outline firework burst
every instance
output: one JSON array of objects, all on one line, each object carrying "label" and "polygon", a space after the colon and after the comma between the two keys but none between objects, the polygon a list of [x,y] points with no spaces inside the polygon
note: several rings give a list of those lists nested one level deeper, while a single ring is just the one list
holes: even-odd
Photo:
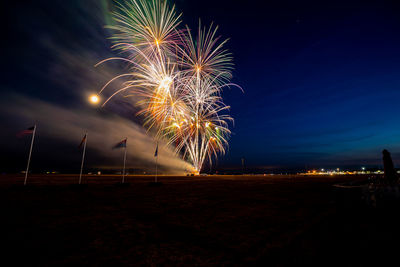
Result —
[{"label": "firework burst", "polygon": [[156,129],[156,137],[165,139],[175,147],[176,153],[180,153],[183,157],[191,162],[196,170],[200,172],[206,159],[211,163],[213,157],[217,157],[218,153],[225,153],[230,133],[228,122],[234,120],[224,112],[230,108],[223,103],[221,92],[224,87],[237,85],[229,83],[233,66],[231,54],[223,47],[228,40],[221,41],[217,34],[218,27],[211,25],[208,29],[199,25],[197,36],[193,37],[191,30],[187,27],[183,30],[178,29],[181,15],[177,15],[174,6],[170,7],[166,1],[156,0],[149,1],[143,0],[130,0],[118,6],[118,11],[113,13],[116,25],[108,27],[116,31],[113,37],[115,43],[113,47],[121,53],[121,57],[106,59],[98,64],[111,60],[122,60],[127,62],[129,71],[113,78],[101,89],[99,93],[106,89],[110,83],[122,77],[127,78],[120,89],[116,90],[104,103],[103,106],[116,95],[127,91],[142,98],[138,103],[142,108],[138,114],[144,116],[144,125],[148,128]]},{"label": "firework burst", "polygon": [[[127,51],[130,56],[134,56],[138,53],[131,53],[132,46],[136,47],[149,58],[160,56],[161,52],[165,56],[169,56],[174,55],[175,48],[180,37],[177,27],[180,23],[180,15],[176,14],[174,5],[171,9],[166,1],[154,0],[150,1],[146,0],[130,0],[118,5],[118,10],[112,14],[116,24],[108,27],[116,32],[112,38],[117,44],[117,48],[123,51]],[[141,60],[140,56],[135,60]]]}]

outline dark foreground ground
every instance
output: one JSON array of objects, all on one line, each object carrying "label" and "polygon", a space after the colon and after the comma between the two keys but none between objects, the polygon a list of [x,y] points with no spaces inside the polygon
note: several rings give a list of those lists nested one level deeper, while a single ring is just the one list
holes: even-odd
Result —
[{"label": "dark foreground ground", "polygon": [[400,226],[399,207],[368,207],[361,199],[361,193],[356,190],[343,192],[331,185],[344,181],[362,179],[367,177],[344,176],[340,177],[255,176],[161,177],[162,187],[152,187],[147,184],[153,177],[128,177],[129,187],[118,187],[113,184],[120,178],[109,176],[86,176],[87,187],[76,188],[69,185],[77,181],[77,177],[56,175],[30,177],[30,186],[22,188],[23,176],[2,176],[0,178],[0,199],[1,215],[0,222],[1,262],[13,262],[2,266],[62,266],[66,265],[115,266],[132,266],[139,265],[162,266],[166,265],[175,266],[198,265],[204,266],[239,265],[287,266],[300,265],[339,266],[397,266],[399,262]]}]

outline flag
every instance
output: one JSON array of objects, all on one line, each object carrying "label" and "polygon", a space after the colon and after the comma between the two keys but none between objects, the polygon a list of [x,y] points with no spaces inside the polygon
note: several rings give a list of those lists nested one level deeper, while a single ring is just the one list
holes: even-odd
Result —
[{"label": "flag", "polygon": [[127,139],[125,139],[123,140],[115,145],[114,147],[113,145],[113,149],[121,148],[126,147]]},{"label": "flag", "polygon": [[158,142],[156,148],[154,156],[155,157],[159,156],[158,155]]},{"label": "flag", "polygon": [[87,136],[87,134],[85,134],[79,146],[78,147],[80,150],[82,148],[86,140]]},{"label": "flag", "polygon": [[33,127],[30,127],[25,130],[21,131],[22,132],[17,133],[17,137],[22,137],[29,134],[32,134],[35,128],[35,126],[31,126]]}]

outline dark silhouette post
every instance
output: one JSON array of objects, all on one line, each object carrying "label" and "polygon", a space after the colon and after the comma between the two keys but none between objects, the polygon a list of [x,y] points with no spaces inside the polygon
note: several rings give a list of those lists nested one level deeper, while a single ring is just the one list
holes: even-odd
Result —
[{"label": "dark silhouette post", "polygon": [[397,180],[397,176],[391,156],[390,152],[387,150],[385,148],[382,152],[383,156],[384,172],[384,177],[387,182],[392,183],[396,181]]}]

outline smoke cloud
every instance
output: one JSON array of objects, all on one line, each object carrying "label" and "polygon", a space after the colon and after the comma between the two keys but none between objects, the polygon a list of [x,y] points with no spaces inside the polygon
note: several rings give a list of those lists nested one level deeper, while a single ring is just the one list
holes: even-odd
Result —
[{"label": "smoke cloud", "polygon": [[[27,140],[21,141],[16,140],[15,135],[17,131],[30,126],[36,121],[38,128],[38,134],[33,157],[32,167],[39,166],[49,168],[64,168],[68,170],[79,170],[79,151],[77,147],[86,130],[88,133],[87,166],[99,168],[118,168],[122,164],[122,150],[111,150],[112,146],[127,137],[128,154],[127,167],[150,171],[155,170],[154,154],[156,143],[152,134],[143,129],[141,119],[135,116],[138,110],[136,104],[139,98],[118,96],[103,108],[88,104],[88,97],[100,90],[105,83],[113,77],[126,71],[124,65],[118,62],[109,62],[97,68],[93,65],[104,59],[117,56],[110,48],[111,44],[108,38],[112,35],[103,27],[109,23],[109,13],[113,5],[108,1],[90,0],[86,1],[74,0],[71,1],[47,1],[43,3],[31,2],[23,10],[32,11],[20,16],[24,18],[23,26],[14,28],[15,34],[20,40],[14,42],[26,44],[22,52],[16,47],[5,56],[5,60],[11,73],[1,85],[2,95],[0,102],[0,118],[8,127],[0,133],[2,150],[0,157],[13,157],[12,162],[16,162],[15,169],[22,170],[24,165]],[[191,165],[181,159],[179,155],[175,155],[172,148],[167,146],[160,140],[158,162],[163,173],[182,173],[192,169]],[[102,101],[120,87],[120,83],[116,80],[101,96]],[[15,61],[14,55],[27,52],[23,61]],[[20,10],[19,5],[15,4],[15,10]],[[32,20],[36,23],[25,23]]]},{"label": "smoke cloud", "polygon": [[[88,132],[88,140],[87,145],[88,153],[94,154],[94,157],[100,162],[96,163],[94,161],[92,167],[103,168],[117,168],[121,166],[122,151],[117,149],[112,151],[112,146],[125,138],[128,138],[127,147],[127,168],[135,168],[147,170],[151,172],[154,168],[156,141],[151,136],[141,125],[111,113],[101,114],[100,110],[78,109],[68,108],[59,106],[39,100],[16,95],[7,98],[14,100],[8,103],[2,103],[0,110],[2,115],[6,117],[12,115],[15,120],[14,129],[22,128],[24,123],[26,127],[35,122],[37,123],[37,138],[42,140],[43,145],[46,138],[72,146],[76,149],[85,132]],[[158,163],[163,171],[166,173],[182,174],[192,170],[192,166],[175,155],[172,148],[167,146],[164,141],[160,141],[158,155]],[[62,153],[58,155],[64,159],[67,156]],[[53,157],[55,153],[49,153],[48,157]],[[36,150],[41,150],[38,144]]]}]

